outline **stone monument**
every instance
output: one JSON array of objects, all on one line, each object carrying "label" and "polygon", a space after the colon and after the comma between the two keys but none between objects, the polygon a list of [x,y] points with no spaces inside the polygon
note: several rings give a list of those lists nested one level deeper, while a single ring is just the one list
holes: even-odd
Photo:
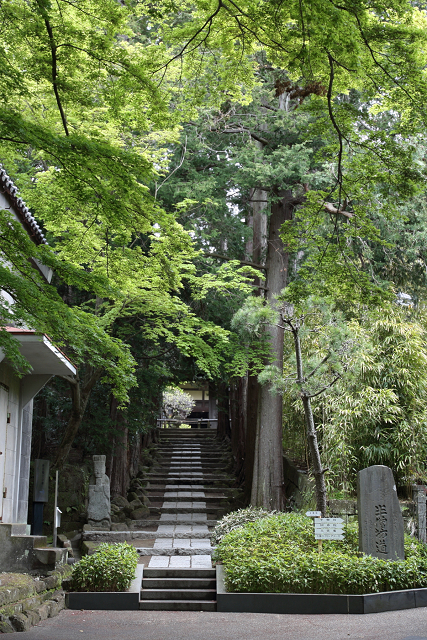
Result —
[{"label": "stone monument", "polygon": [[89,486],[88,523],[91,528],[95,530],[110,530],[111,524],[110,487],[110,482],[108,477],[105,472],[105,467],[106,455],[93,455],[94,469],[94,474],[91,478],[91,482]]},{"label": "stone monument", "polygon": [[359,532],[359,548],[362,553],[382,559],[404,559],[404,524],[393,476],[391,469],[382,465],[376,465],[361,470],[358,474],[358,510]]}]

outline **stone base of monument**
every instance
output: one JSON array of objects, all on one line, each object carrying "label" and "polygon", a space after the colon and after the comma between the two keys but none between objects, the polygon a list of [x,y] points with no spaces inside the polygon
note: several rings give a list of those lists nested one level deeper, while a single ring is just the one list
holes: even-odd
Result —
[{"label": "stone base of monument", "polygon": [[217,564],[217,612],[231,612],[301,614],[364,614],[421,607],[427,607],[427,588],[415,589],[358,595],[331,594],[245,593],[227,592],[225,588],[223,567]]},{"label": "stone base of monument", "polygon": [[139,610],[139,606],[143,569],[143,565],[138,564],[136,570],[136,577],[132,582],[128,590],[124,592],[70,592],[66,594],[66,608],[75,610]]}]

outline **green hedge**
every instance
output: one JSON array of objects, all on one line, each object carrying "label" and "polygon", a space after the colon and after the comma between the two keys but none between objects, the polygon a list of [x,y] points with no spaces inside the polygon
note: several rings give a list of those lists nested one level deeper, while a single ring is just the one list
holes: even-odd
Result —
[{"label": "green hedge", "polygon": [[138,561],[138,553],[134,547],[125,542],[114,544],[103,543],[99,546],[93,555],[83,557],[81,561],[73,566],[70,589],[74,591],[97,592],[114,592],[127,590],[135,576],[135,572]]},{"label": "green hedge", "polygon": [[226,587],[229,591],[243,592],[359,594],[422,587],[427,587],[427,547],[411,537],[405,537],[405,561],[390,561],[358,555],[357,523],[345,527],[344,541],[323,541],[323,554],[318,553],[312,520],[304,516],[293,513],[282,513],[250,523],[227,534],[217,547],[215,558],[224,563]]}]

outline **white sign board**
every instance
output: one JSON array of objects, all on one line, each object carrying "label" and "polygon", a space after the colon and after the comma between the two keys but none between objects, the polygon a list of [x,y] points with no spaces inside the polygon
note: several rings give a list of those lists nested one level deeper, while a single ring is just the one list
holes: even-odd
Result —
[{"label": "white sign board", "polygon": [[343,529],[344,525],[343,523],[343,519],[339,518],[319,518],[314,520],[315,530],[315,540],[343,540]]},{"label": "white sign board", "polygon": [[344,537],[342,533],[338,533],[320,532],[315,532],[315,539],[318,540],[344,540]]},{"label": "white sign board", "polygon": [[317,523],[325,524],[337,524],[344,523],[344,520],[341,518],[321,518],[314,523],[319,524]]},{"label": "white sign board", "polygon": [[312,517],[314,518],[321,517],[321,512],[319,511],[307,511],[305,515],[308,517]]}]

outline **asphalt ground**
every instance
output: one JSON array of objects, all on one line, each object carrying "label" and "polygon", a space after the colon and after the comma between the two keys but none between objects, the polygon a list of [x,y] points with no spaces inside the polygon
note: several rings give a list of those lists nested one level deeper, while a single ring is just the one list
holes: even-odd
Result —
[{"label": "asphalt ground", "polygon": [[361,615],[342,615],[336,614],[312,615],[189,612],[133,611],[77,611],[65,610],[57,617],[43,621],[29,631],[19,634],[22,640],[107,640],[330,640],[427,640],[427,608]]}]

